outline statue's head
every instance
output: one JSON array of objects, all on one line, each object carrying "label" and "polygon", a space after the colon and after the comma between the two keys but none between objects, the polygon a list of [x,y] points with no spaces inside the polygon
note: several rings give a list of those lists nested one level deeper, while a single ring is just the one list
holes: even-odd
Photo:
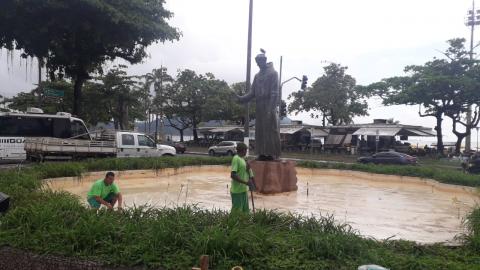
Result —
[{"label": "statue's head", "polygon": [[261,53],[256,56],[255,59],[256,62],[260,69],[265,69],[267,66],[267,57],[265,55],[266,51],[262,49],[260,49],[261,51]]}]

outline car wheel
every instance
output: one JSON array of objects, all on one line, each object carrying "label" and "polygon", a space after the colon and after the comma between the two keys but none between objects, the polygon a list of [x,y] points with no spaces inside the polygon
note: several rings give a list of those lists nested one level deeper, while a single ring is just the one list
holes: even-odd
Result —
[{"label": "car wheel", "polygon": [[232,151],[228,150],[230,151],[227,151],[227,155],[229,156],[233,156],[234,155]]},{"label": "car wheel", "polygon": [[167,153],[168,154],[163,154],[162,157],[173,157],[174,155]]},{"label": "car wheel", "polygon": [[213,150],[209,150],[209,155],[211,156],[215,156],[215,151]]}]

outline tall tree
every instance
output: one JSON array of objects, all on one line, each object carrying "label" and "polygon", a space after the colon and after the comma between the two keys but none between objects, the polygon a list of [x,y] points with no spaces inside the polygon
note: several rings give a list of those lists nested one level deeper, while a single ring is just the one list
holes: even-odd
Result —
[{"label": "tall tree", "polygon": [[99,91],[102,91],[108,99],[105,106],[110,112],[114,121],[115,128],[121,130],[126,130],[131,129],[136,119],[144,119],[145,115],[143,113],[143,107],[140,101],[143,94],[142,89],[139,85],[139,83],[134,76],[128,76],[125,70],[126,66],[118,66],[108,71],[108,73],[99,78],[101,82]]},{"label": "tall tree", "polygon": [[316,80],[312,85],[304,91],[294,92],[288,97],[294,99],[289,106],[289,111],[297,114],[301,112],[311,112],[311,118],[321,118],[324,127],[327,123],[332,125],[345,124],[351,123],[354,116],[362,116],[368,114],[368,105],[366,99],[368,93],[363,91],[365,88],[358,87],[354,78],[346,73],[347,68],[338,64],[333,63],[323,68],[325,74]]},{"label": "tall tree", "polygon": [[[453,39],[448,41],[449,47],[444,54],[447,59],[434,59],[422,65],[414,65],[405,67],[406,76],[388,78],[369,86],[369,89],[382,97],[384,105],[418,105],[423,107],[423,111],[419,107],[419,115],[422,117],[436,117],[436,123],[435,129],[437,133],[437,149],[440,154],[443,154],[444,147],[443,142],[443,132],[442,125],[444,116],[450,117],[453,121],[453,132],[457,136],[456,151],[459,152],[463,138],[469,135],[472,128],[478,124],[478,119],[475,118],[473,122],[467,125],[464,116],[467,110],[470,105],[480,103],[478,90],[480,86],[477,73],[479,73],[472,68],[478,64],[468,58],[468,54],[464,48],[465,39]],[[459,125],[463,125],[466,132],[461,132],[458,128]]]},{"label": "tall tree", "polygon": [[[46,113],[54,114],[58,112],[67,112],[71,113],[73,105],[72,101],[73,93],[73,84],[64,80],[58,80],[54,82],[50,82],[46,81],[41,83],[40,86],[28,92],[22,92],[11,98],[6,98],[3,102],[6,106],[9,109],[21,111],[25,111],[30,107],[36,107],[40,108]],[[108,122],[112,117],[105,105],[110,98],[105,95],[98,83],[87,82],[84,88],[85,97],[82,104],[85,109],[84,115],[82,118],[88,125],[93,126],[100,122]],[[65,97],[59,98],[46,97],[40,89],[46,89],[48,88],[63,91]]]},{"label": "tall tree", "polygon": [[132,64],[140,62],[147,55],[145,48],[153,43],[177,40],[180,35],[177,29],[170,26],[167,21],[173,14],[164,8],[165,0],[77,0],[73,1],[53,0],[48,1],[26,0],[2,0],[0,6],[0,46],[12,50],[21,50],[24,57],[35,56],[45,61],[52,78],[56,72],[70,76],[74,80],[73,105],[73,113],[81,116],[82,87],[94,72],[102,73],[102,65],[107,61],[115,60],[118,56]]},{"label": "tall tree", "polygon": [[233,98],[231,89],[226,82],[215,78],[214,74],[208,73],[204,75],[195,73],[194,71],[186,69],[179,72],[175,80],[172,84],[166,86],[164,94],[165,106],[165,114],[171,126],[179,131],[182,137],[183,129],[192,128],[194,140],[198,141],[198,128],[200,123],[211,120],[229,120],[234,119],[239,106],[235,102]]},{"label": "tall tree", "polygon": [[164,108],[166,104],[165,97],[165,88],[173,83],[173,79],[167,72],[167,67],[162,67],[157,69],[153,69],[152,72],[146,74],[142,77],[145,79],[145,91],[149,94],[153,91],[154,96],[146,110],[149,119],[152,112],[155,116],[155,134],[158,135],[158,121],[160,117],[163,122],[164,118]]}]

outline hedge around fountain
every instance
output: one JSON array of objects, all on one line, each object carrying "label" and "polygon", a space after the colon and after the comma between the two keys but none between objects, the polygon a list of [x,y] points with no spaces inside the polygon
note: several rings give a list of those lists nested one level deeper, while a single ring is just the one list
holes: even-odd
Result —
[{"label": "hedge around fountain", "polygon": [[[193,165],[214,165],[229,164],[230,158],[200,158],[176,157],[172,158],[108,159],[81,162],[42,164],[21,170],[0,171],[0,191],[12,196],[12,207],[6,215],[0,217],[0,246],[7,246],[41,255],[56,256],[126,267],[134,266],[158,269],[189,269],[197,263],[199,255],[206,254],[210,256],[212,269],[229,269],[236,265],[241,265],[246,269],[356,269],[359,265],[374,263],[393,269],[474,269],[480,264],[479,245],[479,209],[473,211],[468,222],[471,233],[466,236],[465,245],[458,247],[447,247],[440,245],[421,245],[405,241],[378,241],[362,237],[348,225],[336,223],[332,217],[315,218],[298,216],[268,211],[259,211],[252,215],[234,215],[221,211],[208,211],[191,207],[172,209],[154,209],[146,207],[134,207],[121,212],[103,211],[97,212],[87,208],[74,196],[65,192],[54,192],[42,187],[42,179],[66,176],[78,176],[88,171],[123,170],[176,168]],[[372,168],[368,166],[343,168],[366,171]],[[395,166],[383,167],[384,172],[393,170]],[[299,166],[314,167],[309,163],[299,163]],[[403,172],[410,167],[395,167]]]}]

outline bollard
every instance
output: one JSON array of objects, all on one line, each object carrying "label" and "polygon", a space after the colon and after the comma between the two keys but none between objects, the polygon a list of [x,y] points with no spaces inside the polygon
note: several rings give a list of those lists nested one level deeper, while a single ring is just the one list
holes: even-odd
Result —
[{"label": "bollard", "polygon": [[200,258],[200,267],[192,267],[192,270],[208,270],[209,266],[209,259],[208,255],[202,255]]}]

